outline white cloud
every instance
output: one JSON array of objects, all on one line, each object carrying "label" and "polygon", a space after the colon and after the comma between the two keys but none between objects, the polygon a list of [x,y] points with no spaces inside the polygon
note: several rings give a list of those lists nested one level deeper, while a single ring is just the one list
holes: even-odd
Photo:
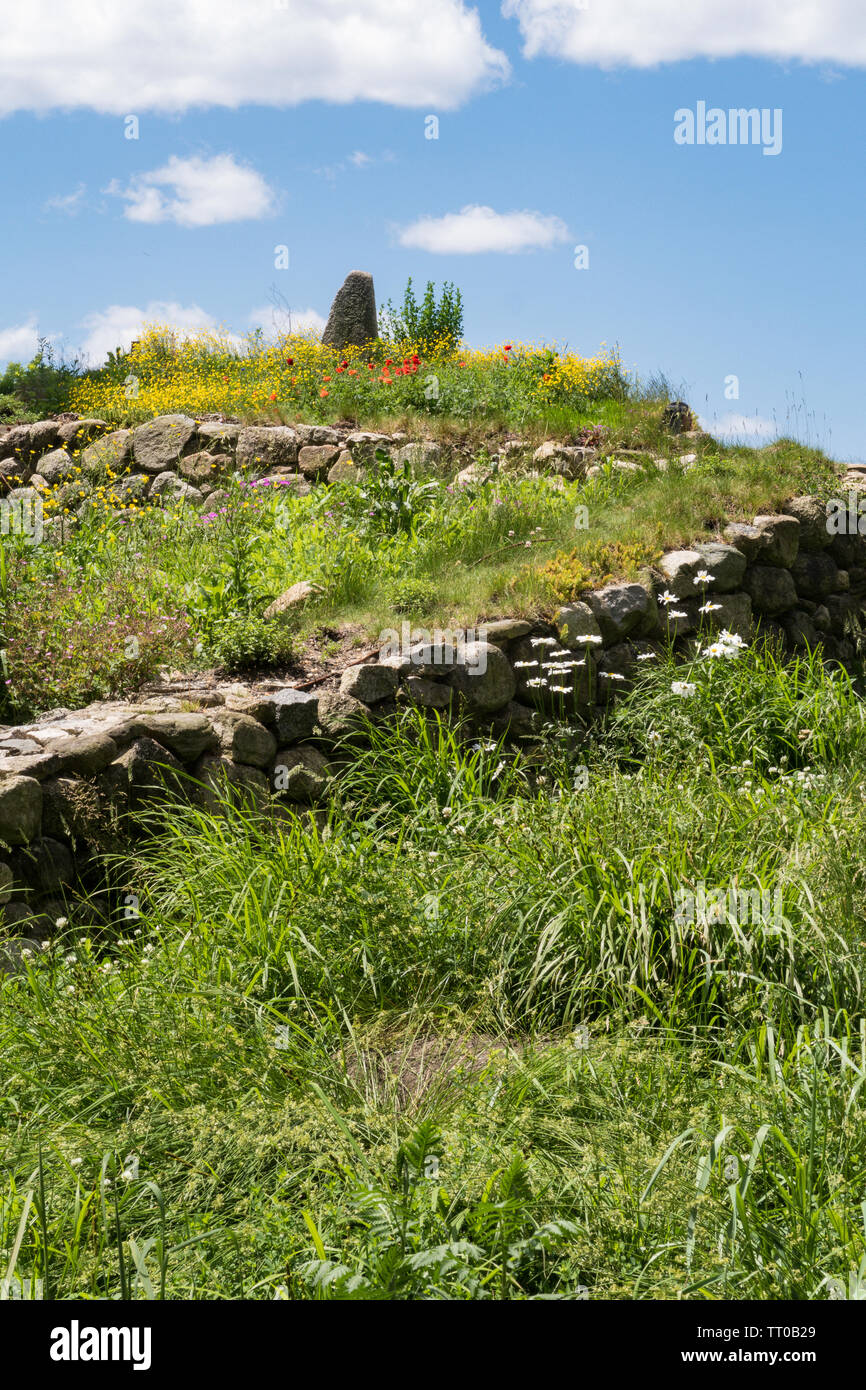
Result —
[{"label": "white cloud", "polygon": [[729,413],[721,417],[711,420],[701,417],[698,422],[701,429],[723,441],[759,441],[775,437],[779,432],[776,424],[772,421],[757,415],[751,416],[735,413]]},{"label": "white cloud", "polygon": [[72,216],[80,210],[86,187],[85,183],[80,183],[75,191],[66,195],[57,195],[47,199],[43,206],[45,210],[59,211]]},{"label": "white cloud", "polygon": [[126,200],[125,217],[132,221],[151,223],[172,221],[189,228],[266,217],[274,208],[275,194],[260,174],[250,167],[239,165],[231,155],[223,154],[208,159],[197,157],[182,159],[173,155],[163,167],[136,176],[124,190],[115,179],[105,191]]},{"label": "white cloud", "polygon": [[103,365],[109,351],[113,351],[119,346],[127,351],[133,340],[139,337],[145,324],[164,324],[176,330],[183,336],[218,327],[215,319],[197,305],[184,306],[175,302],[151,301],[143,308],[124,305],[112,305],[105,309],[88,315],[81,324],[86,333],[80,347],[91,366]]},{"label": "white cloud", "polygon": [[283,308],[269,304],[253,310],[249,317],[249,323],[252,328],[262,327],[266,336],[285,334],[289,332],[306,336],[320,336],[326,324],[326,319],[314,309],[310,308],[300,310]]},{"label": "white cloud", "polygon": [[38,327],[36,317],[32,315],[25,323],[6,329],[0,329],[0,364],[12,361],[30,361],[37,351]]},{"label": "white cloud", "polygon": [[360,168],[372,162],[372,157],[360,150],[352,153],[349,157],[350,162],[357,167]]},{"label": "white cloud", "polygon": [[403,246],[439,254],[471,254],[485,252],[513,253],[538,248],[547,249],[568,239],[568,228],[559,217],[532,211],[519,211],[499,213],[487,206],[469,205],[457,212],[438,217],[423,217],[399,231],[399,243]]},{"label": "white cloud", "polygon": [[340,103],[370,101],[436,112],[451,109],[509,76],[508,58],[485,41],[478,12],[458,0],[355,0],[349,5],[340,0],[206,0],[148,0],[148,5],[105,4],[105,0],[78,0],[58,16],[57,0],[27,0],[26,4],[5,7],[0,64],[0,112],[84,108],[119,116],[149,112],[180,112],[203,105],[236,108],[246,103],[286,108],[311,99]]},{"label": "white cloud", "polygon": [[866,26],[863,22],[862,0],[692,0],[686,5],[680,0],[620,0],[503,0],[502,13],[519,22],[527,58],[542,54],[579,63],[610,67],[621,64],[642,68],[677,60],[747,56],[812,63],[835,62],[845,66],[866,66]]}]

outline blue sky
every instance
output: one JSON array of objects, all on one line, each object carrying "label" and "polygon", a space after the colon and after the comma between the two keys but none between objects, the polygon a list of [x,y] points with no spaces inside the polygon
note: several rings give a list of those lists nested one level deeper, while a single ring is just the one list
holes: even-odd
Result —
[{"label": "blue sky", "polygon": [[[379,300],[401,297],[406,280],[454,280],[463,291],[470,343],[556,341],[589,354],[618,342],[625,362],[645,375],[662,370],[711,426],[753,440],[791,432],[845,459],[866,459],[862,403],[863,248],[866,15],[854,0],[708,0],[684,18],[675,0],[510,0],[473,7],[454,0],[358,0],[354,3],[252,0],[246,5],[158,0],[108,12],[95,0],[37,0],[0,22],[0,113],[6,210],[0,360],[31,357],[37,331],[100,361],[108,347],[128,342],[146,317],[170,318],[184,328],[220,322],[238,333],[273,321],[270,299],[275,289],[301,323],[320,323],[348,270],[372,271]],[[779,154],[764,154],[762,144],[677,144],[675,112],[705,108],[781,111]],[[277,245],[289,247],[289,269],[274,269]],[[577,245],[588,247],[589,268],[574,268]],[[438,139],[424,138],[430,115],[438,117]],[[138,119],[138,139],[125,139],[129,115]]]}]

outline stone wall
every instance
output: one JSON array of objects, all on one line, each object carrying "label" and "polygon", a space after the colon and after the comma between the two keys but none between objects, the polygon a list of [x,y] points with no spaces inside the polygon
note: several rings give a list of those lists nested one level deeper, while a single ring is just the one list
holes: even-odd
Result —
[{"label": "stone wall", "polygon": [[[209,809],[225,785],[275,814],[289,815],[326,797],[329,779],[370,722],[386,719],[401,705],[469,714],[482,727],[518,740],[531,734],[544,714],[576,715],[588,720],[629,687],[640,664],[673,643],[683,651],[723,630],[747,642],[757,627],[779,635],[791,649],[822,646],[826,659],[850,661],[866,598],[866,535],[831,533],[826,506],[816,497],[793,498],[781,513],[727,526],[722,535],[667,554],[637,581],[607,585],[561,608],[548,624],[501,618],[449,645],[449,634],[415,632],[407,623],[376,659],[352,666],[316,692],[270,683],[271,687],[227,685],[203,696],[192,689],[132,703],[97,704],[77,712],[59,711],[15,728],[0,729],[0,897],[6,930],[39,938],[64,914],[81,875],[86,887],[104,849],[120,842],[126,819],[166,795],[166,784]],[[258,474],[306,486],[368,463],[377,445],[409,451],[426,447],[390,437],[313,427],[250,427],[164,417],[130,431],[112,431],[92,420],[9,427],[0,441],[0,475],[15,487],[14,466],[26,477],[23,487],[64,481],[77,448],[83,471],[110,449],[114,472],[131,463],[150,496],[161,481],[203,501],[225,468],[250,467]]]}]

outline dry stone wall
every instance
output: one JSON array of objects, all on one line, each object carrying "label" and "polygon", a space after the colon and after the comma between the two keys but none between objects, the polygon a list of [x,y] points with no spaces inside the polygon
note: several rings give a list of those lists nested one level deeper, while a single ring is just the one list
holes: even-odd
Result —
[{"label": "dry stone wall", "polygon": [[[759,627],[780,636],[791,649],[821,646],[827,660],[850,661],[866,600],[866,535],[833,533],[823,501],[799,496],[780,513],[726,526],[722,536],[667,554],[637,581],[610,584],[562,607],[548,623],[502,617],[468,633],[423,632],[403,623],[374,659],[347,668],[332,686],[308,691],[277,683],[173,693],[131,703],[101,703],[76,712],[58,711],[13,728],[0,728],[0,901],[6,930],[37,938],[66,913],[70,897],[137,813],[175,791],[212,810],[225,788],[275,815],[292,815],[325,799],[329,780],[371,723],[386,719],[401,706],[468,714],[493,733],[516,739],[531,736],[544,714],[576,712],[586,720],[630,687],[640,663],[674,641],[680,648],[723,629],[747,642]],[[379,435],[313,426],[245,427],[172,416],[121,432],[89,419],[13,426],[0,437],[0,474],[10,494],[71,477],[77,448],[83,474],[110,456],[114,473],[126,466],[146,497],[173,489],[206,506],[226,468],[252,469],[257,475],[304,488],[369,464],[377,446],[395,452],[437,447]]]}]

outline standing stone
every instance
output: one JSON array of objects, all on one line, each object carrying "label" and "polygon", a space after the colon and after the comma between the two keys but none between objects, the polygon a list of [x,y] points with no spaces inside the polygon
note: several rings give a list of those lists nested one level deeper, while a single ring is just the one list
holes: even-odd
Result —
[{"label": "standing stone", "polygon": [[323,343],[341,350],[350,345],[361,346],[377,338],[378,327],[373,279],[368,272],[352,271],[348,275],[333,301],[322,339]]}]

